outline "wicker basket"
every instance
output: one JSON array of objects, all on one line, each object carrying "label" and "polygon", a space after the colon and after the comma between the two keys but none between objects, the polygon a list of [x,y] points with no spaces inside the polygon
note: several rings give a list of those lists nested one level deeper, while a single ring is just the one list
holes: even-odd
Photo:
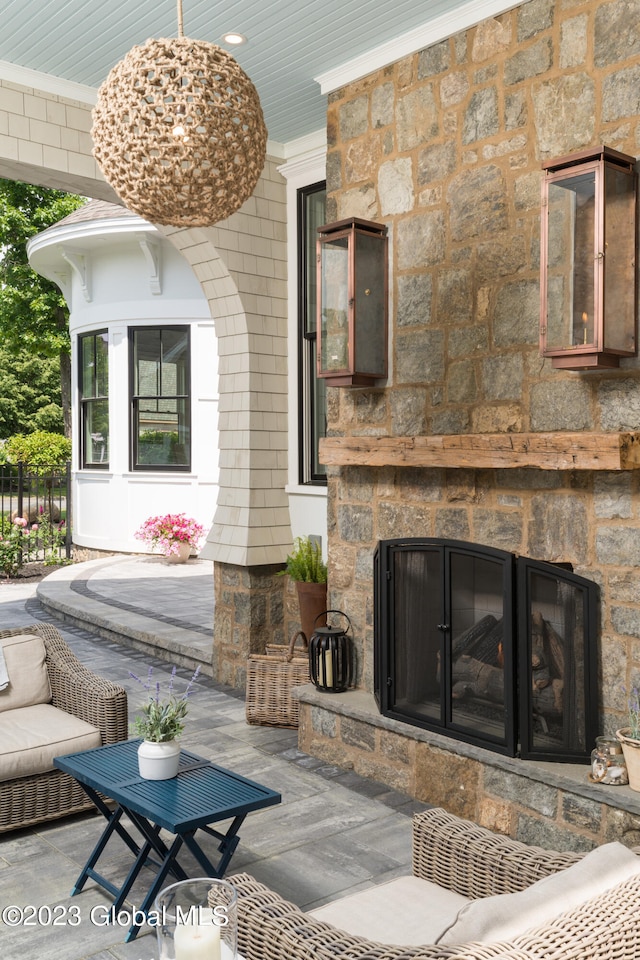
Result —
[{"label": "wicker basket", "polygon": [[[310,682],[308,654],[305,635],[299,630],[293,637],[288,647],[284,645],[268,645],[266,655],[250,655],[247,662],[246,717],[248,723],[294,728],[298,728],[299,716],[298,700],[292,696],[292,690],[296,686]],[[299,637],[304,642],[304,655],[296,654],[294,647]]]}]

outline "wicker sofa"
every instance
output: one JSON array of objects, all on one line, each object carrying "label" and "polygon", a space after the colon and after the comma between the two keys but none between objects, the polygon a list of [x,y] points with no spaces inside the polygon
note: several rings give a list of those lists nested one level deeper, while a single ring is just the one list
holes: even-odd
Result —
[{"label": "wicker sofa", "polygon": [[[81,664],[55,628],[49,624],[39,623],[23,627],[0,630],[0,642],[8,660],[10,651],[12,668],[9,672],[9,685],[0,694],[0,832],[22,828],[94,807],[78,783],[68,775],[54,768],[49,757],[126,739],[128,735],[127,697],[124,688],[96,675]],[[37,708],[34,714],[26,714],[31,682],[35,691],[34,698]],[[52,712],[53,707],[67,715]],[[35,663],[29,661],[35,654]]]},{"label": "wicker sofa", "polygon": [[[640,955],[640,872],[557,916],[508,939],[491,942],[430,943],[425,945],[389,945],[347,932],[355,914],[352,905],[358,894],[326,905],[344,916],[342,927],[320,920],[324,907],[309,914],[283,899],[246,873],[230,877],[239,895],[239,952],[248,960],[334,960],[337,956],[353,960],[529,960],[636,960]],[[572,872],[580,871],[584,854],[551,852],[497,835],[435,807],[414,817],[413,875],[436,884],[440,888],[472,899],[475,910],[480,906],[478,898],[496,898],[484,901],[482,908],[505,894],[529,895],[529,890],[560,881],[575,894],[577,888],[567,881]],[[640,855],[613,843],[614,854],[622,848],[622,859],[630,863],[629,871],[640,870]],[[414,895],[411,907],[416,914],[429,909],[431,897]],[[505,900],[517,920],[518,911],[512,897]],[[390,918],[393,912],[392,897],[389,893],[388,910]],[[597,856],[604,850],[604,845],[592,853]],[[570,871],[560,879],[558,871]]]}]

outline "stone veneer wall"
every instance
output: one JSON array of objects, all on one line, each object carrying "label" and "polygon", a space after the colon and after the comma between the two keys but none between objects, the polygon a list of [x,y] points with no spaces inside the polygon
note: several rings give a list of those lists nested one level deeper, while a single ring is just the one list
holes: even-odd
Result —
[{"label": "stone veneer wall", "polygon": [[[245,567],[218,562],[214,564],[215,620],[214,626],[213,673],[217,680],[240,690],[246,690],[247,654],[264,654],[267,643],[288,647],[300,628],[300,615],[295,583],[288,577],[280,576],[283,565],[267,565],[255,567]],[[302,642],[297,640],[295,646],[296,655],[307,655]]]},{"label": "stone veneer wall", "polygon": [[[602,142],[635,156],[640,152],[640,5],[622,0],[534,0],[332,93],[328,109],[328,220],[359,216],[388,224],[390,240],[390,377],[379,389],[329,389],[329,434],[381,436],[575,430],[636,430],[640,421],[640,368],[637,359],[623,360],[619,370],[588,374],[554,370],[538,355],[540,162]],[[624,722],[624,692],[640,675],[640,491],[637,473],[574,473],[531,470],[442,470],[393,467],[329,469],[329,605],[349,612],[357,641],[360,686],[371,692],[373,635],[372,558],[377,539],[399,536],[440,536],[480,542],[544,560],[565,560],[601,586],[603,727],[610,731]]]},{"label": "stone veneer wall", "polygon": [[372,696],[361,689],[339,695],[321,694],[312,687],[299,688],[300,706],[299,748],[332,764],[345,767],[382,784],[524,842],[554,849],[587,850],[601,843],[617,839],[632,847],[640,844],[640,795],[628,787],[592,785],[587,779],[588,765],[527,762],[505,757],[379,716]]},{"label": "stone veneer wall", "polygon": [[245,567],[222,563],[214,563],[214,591],[216,599],[214,624],[213,675],[218,681],[244,691],[246,684],[247,655],[255,653],[263,654],[267,643],[283,644],[285,635],[283,628],[284,578],[276,578],[281,566]]}]

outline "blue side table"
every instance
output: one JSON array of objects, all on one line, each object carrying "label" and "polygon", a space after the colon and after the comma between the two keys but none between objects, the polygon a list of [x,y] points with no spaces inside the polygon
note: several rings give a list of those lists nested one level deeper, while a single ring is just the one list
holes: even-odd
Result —
[{"label": "blue side table", "polygon": [[[247,813],[280,803],[280,794],[255,782],[216,765],[186,750],[182,750],[178,775],[171,780],[155,781],[142,779],[138,773],[137,750],[141,740],[135,739],[55,758],[54,765],[74,777],[108,822],[76,882],[71,895],[79,894],[88,878],[92,879],[114,897],[113,914],[117,915],[143,866],[155,865],[156,874],[124,940],[134,940],[141,926],[140,915],[147,916],[169,874],[179,881],[188,878],[178,861],[178,855],[183,845],[190,851],[209,877],[223,877],[239,841],[238,833]],[[122,885],[118,887],[103,876],[94,868],[114,832],[121,837],[134,855],[134,862]],[[214,865],[195,838],[198,831],[202,831],[219,841],[220,858]],[[142,836],[142,845],[133,837],[121,819],[125,813]],[[210,824],[231,820],[225,833],[215,830]],[[175,836],[168,846],[161,837],[161,828]],[[115,809],[110,809],[103,797],[116,801]]]}]

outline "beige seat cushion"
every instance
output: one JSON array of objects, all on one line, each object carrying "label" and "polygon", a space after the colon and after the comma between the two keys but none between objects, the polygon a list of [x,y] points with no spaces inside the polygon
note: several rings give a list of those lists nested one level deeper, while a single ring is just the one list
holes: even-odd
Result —
[{"label": "beige seat cushion", "polygon": [[48,704],[39,704],[0,713],[0,781],[40,774],[53,769],[53,757],[101,746],[100,730],[90,724]]},{"label": "beige seat cushion", "polygon": [[9,679],[9,685],[0,692],[0,712],[51,701],[52,695],[45,661],[46,653],[44,643],[41,637],[31,634],[18,635],[0,638]]},{"label": "beige seat cushion", "polygon": [[402,946],[435,943],[438,937],[455,919],[462,907],[470,901],[465,897],[447,890],[429,881],[412,876],[404,876],[331,902],[309,912],[310,916],[328,923],[350,934],[364,937],[377,942]]},{"label": "beige seat cushion", "polygon": [[546,877],[520,892],[472,900],[461,910],[457,920],[439,939],[440,944],[458,944],[471,941],[485,943],[510,939],[536,927],[542,926],[567,911],[619,884],[640,872],[640,857],[617,841],[596,848],[579,861],[566,869]]}]

